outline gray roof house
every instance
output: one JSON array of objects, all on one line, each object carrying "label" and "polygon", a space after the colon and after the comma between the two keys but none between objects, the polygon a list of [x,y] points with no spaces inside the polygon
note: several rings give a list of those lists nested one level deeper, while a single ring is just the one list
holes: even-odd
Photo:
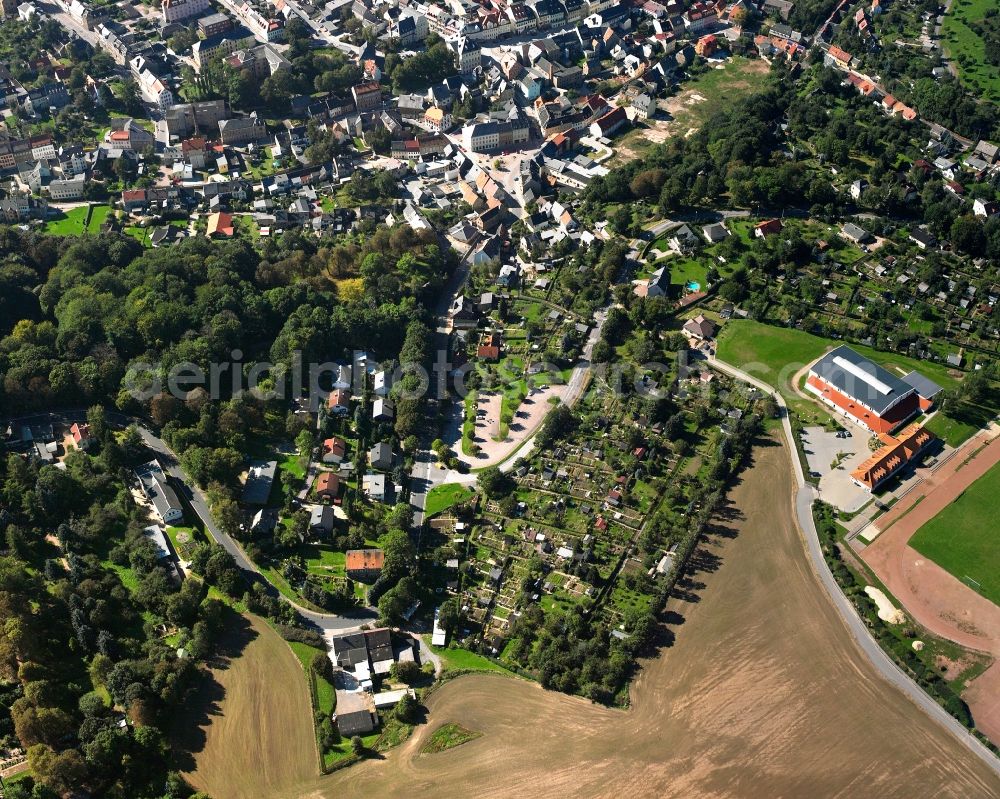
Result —
[{"label": "gray roof house", "polygon": [[376,469],[387,470],[391,468],[393,464],[393,453],[391,444],[383,442],[381,442],[374,445],[369,452],[369,461],[371,466]]},{"label": "gray roof house", "polygon": [[268,501],[275,476],[277,467],[277,460],[254,461],[249,468],[242,496],[242,503],[250,505],[265,505]]},{"label": "gray roof house", "polygon": [[183,515],[182,507],[173,489],[168,485],[163,471],[158,462],[154,460],[136,468],[136,475],[146,496],[150,500],[162,522],[167,523],[179,521]]}]

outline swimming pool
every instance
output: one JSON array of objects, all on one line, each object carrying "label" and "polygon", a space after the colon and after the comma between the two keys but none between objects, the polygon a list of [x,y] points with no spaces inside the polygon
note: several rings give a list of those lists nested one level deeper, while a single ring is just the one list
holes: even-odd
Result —
[{"label": "swimming pool", "polygon": [[685,285],[686,289],[691,292],[696,292],[700,290],[700,284],[696,282],[692,281],[688,281]]}]

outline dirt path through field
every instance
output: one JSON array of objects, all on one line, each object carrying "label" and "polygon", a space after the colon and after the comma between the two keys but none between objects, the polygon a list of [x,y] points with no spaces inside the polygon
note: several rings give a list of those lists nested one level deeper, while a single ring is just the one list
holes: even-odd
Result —
[{"label": "dirt path through field", "polygon": [[189,705],[184,734],[187,748],[194,753],[194,760],[180,765],[185,776],[197,789],[206,791],[216,799],[260,799],[315,778],[318,762],[308,690],[300,664],[285,642],[259,618],[233,615],[228,636],[212,675]]},{"label": "dirt path through field", "polygon": [[[812,570],[792,518],[792,485],[786,448],[773,444],[756,449],[756,462],[733,493],[727,516],[697,555],[697,569],[667,610],[674,643],[645,665],[634,687],[631,711],[610,710],[518,680],[492,676],[463,677],[442,687],[429,699],[430,722],[409,741],[384,757],[322,778],[290,779],[302,771],[310,728],[307,713],[289,700],[288,678],[274,672],[244,682],[245,691],[226,699],[222,708],[240,715],[209,728],[209,742],[200,758],[195,782],[217,799],[240,799],[252,784],[268,799],[340,799],[344,797],[579,797],[604,796],[765,797],[994,797],[1000,794],[1000,780],[969,751],[877,675],[854,642]],[[485,735],[449,752],[420,756],[419,749],[435,727],[454,720]],[[292,759],[282,790],[276,774],[263,780],[261,761]],[[284,645],[271,630],[262,630],[278,650]]]}]

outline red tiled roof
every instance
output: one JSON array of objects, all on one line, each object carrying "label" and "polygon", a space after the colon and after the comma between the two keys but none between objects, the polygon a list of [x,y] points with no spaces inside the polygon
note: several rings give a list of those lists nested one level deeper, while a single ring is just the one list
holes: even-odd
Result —
[{"label": "red tiled roof", "polygon": [[920,426],[919,423],[913,423],[895,437],[883,432],[878,436],[884,444],[872,456],[852,472],[852,477],[870,489],[874,488],[913,458],[935,439],[934,434]]},{"label": "red tiled roof", "polygon": [[349,572],[354,571],[377,571],[382,569],[384,562],[384,551],[376,549],[367,549],[363,550],[350,550],[346,553],[345,564],[345,570]]},{"label": "red tiled roof", "polygon": [[760,231],[762,234],[766,235],[779,232],[782,230],[782,224],[780,219],[772,219],[760,223],[756,226],[756,230]]},{"label": "red tiled roof", "polygon": [[331,472],[323,472],[317,476],[313,484],[313,488],[318,495],[326,494],[336,496],[339,492],[339,477],[335,474]]}]

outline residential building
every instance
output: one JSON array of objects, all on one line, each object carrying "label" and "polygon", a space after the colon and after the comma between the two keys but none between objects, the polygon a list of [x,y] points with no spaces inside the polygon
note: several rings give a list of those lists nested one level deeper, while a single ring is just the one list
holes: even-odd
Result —
[{"label": "residential building", "polygon": [[277,460],[261,460],[252,462],[249,467],[241,498],[242,503],[249,505],[266,505],[269,500],[277,469]]},{"label": "residential building", "polygon": [[212,13],[199,19],[197,24],[199,32],[203,38],[210,38],[226,32],[233,28],[233,22],[231,18],[223,13]]},{"label": "residential building", "polygon": [[435,131],[447,131],[452,125],[452,115],[442,108],[433,107],[426,110],[424,116],[424,120],[428,127]]},{"label": "residential building", "polygon": [[210,238],[232,238],[235,232],[232,214],[224,212],[218,211],[208,215],[206,231],[206,236]]},{"label": "residential building", "polygon": [[327,398],[327,409],[329,413],[340,416],[345,415],[349,412],[349,401],[352,393],[346,389],[334,389]]},{"label": "residential building", "polygon": [[69,201],[81,199],[83,195],[86,184],[86,175],[77,175],[69,178],[54,179],[49,182],[47,187],[50,200],[57,201]]},{"label": "residential building", "polygon": [[780,219],[771,219],[757,224],[754,228],[754,235],[758,238],[765,238],[769,235],[779,233],[783,228],[782,223]]},{"label": "residential building", "polygon": [[317,497],[322,500],[326,500],[335,501],[339,494],[339,477],[336,473],[330,472],[321,472],[315,479],[313,483],[313,489]]},{"label": "residential building", "polygon": [[155,137],[138,122],[131,118],[114,118],[111,123],[111,128],[105,136],[105,141],[112,151],[120,151],[129,150],[141,152],[155,147]]},{"label": "residential building", "polygon": [[207,63],[214,58],[220,58],[237,50],[255,46],[256,39],[253,33],[242,27],[236,27],[231,30],[199,41],[192,46],[192,58],[196,71],[200,72]]},{"label": "residential building", "polygon": [[333,508],[329,505],[314,505],[310,512],[310,517],[309,528],[312,533],[321,535],[328,534],[333,530],[335,515]]},{"label": "residential building", "polygon": [[363,491],[370,500],[377,502],[386,502],[388,498],[392,495],[393,489],[392,483],[387,479],[385,474],[377,473],[369,473],[362,476],[362,485]]},{"label": "residential building", "polygon": [[727,238],[730,234],[724,223],[720,222],[707,225],[702,228],[703,235],[709,244],[715,244]]},{"label": "residential building", "polygon": [[375,421],[391,422],[394,418],[394,407],[392,401],[386,398],[377,397],[373,403],[372,418]]},{"label": "residential building", "polygon": [[348,578],[364,581],[372,581],[378,578],[381,573],[384,562],[384,552],[378,549],[347,550],[345,561],[345,570]]},{"label": "residential building", "polygon": [[700,314],[684,323],[682,330],[689,336],[698,340],[706,340],[711,338],[715,335],[716,329],[714,323]]},{"label": "residential building", "polygon": [[589,129],[590,135],[596,138],[600,138],[607,137],[612,135],[628,123],[628,118],[624,107],[617,107],[600,117],[591,124]]},{"label": "residential building", "polygon": [[13,195],[0,199],[0,218],[9,223],[24,222],[34,219],[45,219],[47,215],[47,201],[24,195]]},{"label": "residential building", "polygon": [[359,112],[370,111],[380,106],[382,102],[381,89],[380,84],[373,82],[359,84],[352,87],[351,92],[356,107]]},{"label": "residential building", "polygon": [[849,222],[844,225],[841,231],[842,236],[855,244],[862,244],[872,240],[872,235],[856,224]]},{"label": "residential building", "polygon": [[167,482],[165,475],[158,462],[153,460],[136,469],[135,473],[145,496],[152,504],[156,513],[164,524],[170,524],[180,521],[183,516],[183,510],[175,492]]},{"label": "residential building", "polygon": [[391,443],[381,442],[374,445],[370,450],[368,454],[369,463],[372,468],[384,471],[392,469],[394,461],[394,457]]},{"label": "residential building", "polygon": [[244,26],[262,41],[271,43],[283,41],[285,37],[284,20],[280,17],[271,17],[263,14],[249,3],[238,0],[228,6],[233,12],[239,21]]},{"label": "residential building", "polygon": [[644,92],[636,96],[632,101],[631,106],[634,112],[634,119],[645,121],[655,114],[657,106],[656,100],[648,94]]},{"label": "residential building", "polygon": [[163,81],[148,69],[144,69],[139,74],[137,80],[142,97],[145,101],[155,105],[161,110],[165,110],[174,105],[174,95]]},{"label": "residential building", "polygon": [[162,21],[164,25],[176,23],[194,17],[199,16],[211,8],[209,0],[163,0],[160,8]]},{"label": "residential building", "polygon": [[337,436],[333,436],[324,440],[322,444],[321,460],[325,463],[333,463],[338,464],[342,462],[345,456],[347,444],[346,440]]},{"label": "residential building", "polygon": [[243,118],[224,119],[219,122],[219,130],[221,141],[227,146],[243,146],[248,144],[261,142],[268,138],[266,128],[263,122],[255,116]]}]

